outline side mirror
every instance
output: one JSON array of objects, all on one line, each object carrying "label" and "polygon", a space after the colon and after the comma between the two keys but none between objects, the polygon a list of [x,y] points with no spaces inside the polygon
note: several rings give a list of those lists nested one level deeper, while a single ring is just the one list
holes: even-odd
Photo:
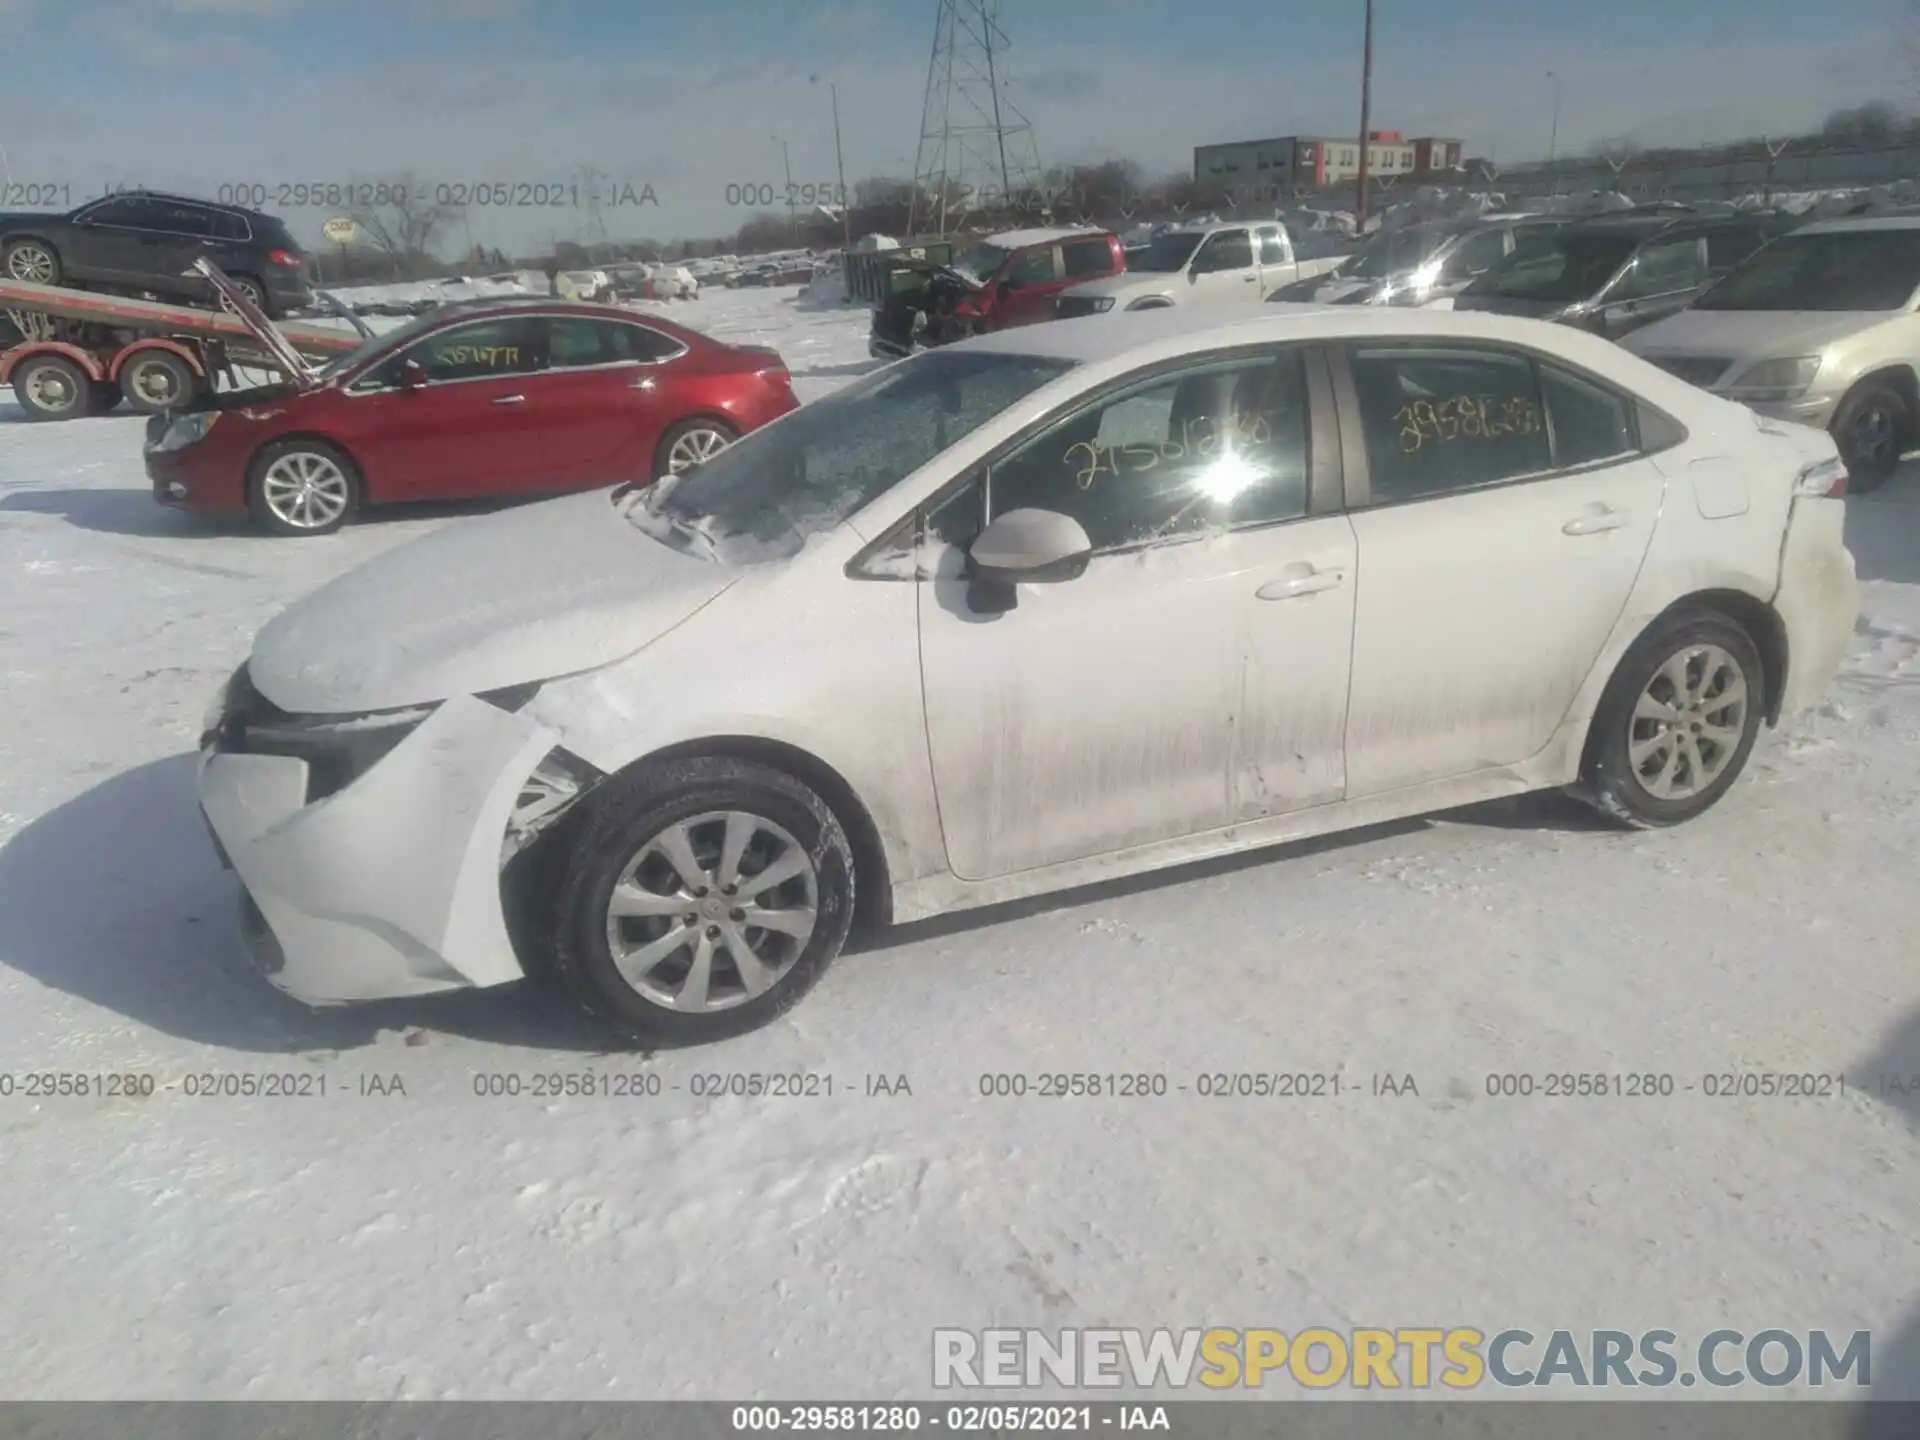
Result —
[{"label": "side mirror", "polygon": [[1052,511],[1028,508],[1010,511],[993,520],[969,546],[969,606],[979,613],[1001,613],[1016,607],[1016,586],[1025,583],[1056,583],[1076,578],[1086,570],[1093,544],[1083,527],[1071,517]]},{"label": "side mirror", "polygon": [[416,359],[409,358],[402,363],[399,376],[401,387],[407,389],[415,389],[425,386],[428,380],[427,369]]}]

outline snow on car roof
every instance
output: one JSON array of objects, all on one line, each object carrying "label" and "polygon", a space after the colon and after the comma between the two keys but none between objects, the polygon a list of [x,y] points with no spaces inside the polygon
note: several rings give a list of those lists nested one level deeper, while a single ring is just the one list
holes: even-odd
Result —
[{"label": "snow on car roof", "polygon": [[1073,228],[1036,228],[1003,232],[986,237],[986,242],[998,247],[1011,249],[1082,236],[1103,234],[1108,233],[1099,227],[1088,226]]},{"label": "snow on car roof", "polygon": [[1159,348],[1174,353],[1265,342],[1379,336],[1437,340],[1477,338],[1573,352],[1598,347],[1607,352],[1618,351],[1611,342],[1543,321],[1479,312],[1404,310],[1368,307],[1270,303],[1260,306],[1257,314],[1225,320],[1204,306],[1172,307],[1081,318],[1000,331],[965,342],[970,348],[1088,363],[1116,358],[1129,351]]},{"label": "snow on car roof", "polygon": [[1806,225],[1790,233],[1801,234],[1832,233],[1846,233],[1864,230],[1904,230],[1920,228],[1920,214],[1842,217]]}]

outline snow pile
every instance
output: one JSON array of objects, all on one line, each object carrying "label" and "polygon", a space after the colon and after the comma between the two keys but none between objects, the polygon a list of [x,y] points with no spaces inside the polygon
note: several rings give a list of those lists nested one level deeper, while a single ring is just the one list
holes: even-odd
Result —
[{"label": "snow pile", "polygon": [[328,287],[332,293],[359,313],[414,313],[455,301],[553,293],[546,277],[536,271],[519,271],[477,278],[464,277],[352,287]]},{"label": "snow pile", "polygon": [[850,302],[843,271],[839,267],[820,269],[795,302],[801,309],[815,311],[838,309]]},{"label": "snow pile", "polygon": [[870,234],[863,237],[852,246],[854,251],[864,253],[887,250],[894,250],[900,248],[898,241],[891,237],[879,234]]}]

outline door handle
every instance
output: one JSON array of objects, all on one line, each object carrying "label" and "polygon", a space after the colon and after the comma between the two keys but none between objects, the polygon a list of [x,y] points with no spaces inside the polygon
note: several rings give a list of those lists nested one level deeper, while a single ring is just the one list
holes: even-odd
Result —
[{"label": "door handle", "polygon": [[1598,507],[1587,514],[1566,522],[1562,527],[1563,533],[1572,536],[1583,536],[1621,529],[1631,523],[1631,517],[1624,512]]},{"label": "door handle", "polygon": [[519,394],[495,398],[491,403],[495,405],[508,405],[524,403],[526,396]]},{"label": "door handle", "polygon": [[1271,581],[1261,586],[1256,592],[1256,598],[1264,600],[1277,600],[1313,594],[1332,589],[1342,583],[1343,573],[1338,570],[1323,570]]}]

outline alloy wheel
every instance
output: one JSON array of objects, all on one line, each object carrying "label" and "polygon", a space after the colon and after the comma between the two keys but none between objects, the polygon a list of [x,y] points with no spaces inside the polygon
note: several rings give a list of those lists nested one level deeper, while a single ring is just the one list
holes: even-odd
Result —
[{"label": "alloy wheel", "polygon": [[265,503],[275,516],[290,527],[305,530],[318,529],[333,524],[346,510],[350,497],[350,485],[342,468],[327,456],[310,451],[296,451],[276,458],[261,477],[261,493]]},{"label": "alloy wheel", "polygon": [[15,246],[7,255],[7,272],[10,278],[21,282],[51,284],[57,271],[53,255],[41,245],[24,243]]},{"label": "alloy wheel", "polygon": [[1866,466],[1889,467],[1898,462],[1899,425],[1892,408],[1884,402],[1871,404],[1854,419],[1851,436],[1853,454],[1856,461]]},{"label": "alloy wheel", "polygon": [[1676,651],[1653,674],[1636,702],[1629,728],[1628,757],[1639,784],[1657,800],[1681,800],[1697,795],[1717,781],[1738,751],[1745,728],[1750,697],[1743,668],[1728,651],[1716,645],[1695,645]]},{"label": "alloy wheel", "polygon": [[789,831],[762,816],[731,810],[708,812],[677,821],[647,841],[622,871],[608,901],[606,927],[610,955],[621,978],[642,998],[665,1009],[686,1013],[709,1013],[735,1008],[764,994],[783,979],[805,950],[819,918],[819,879],[813,858]]},{"label": "alloy wheel", "polygon": [[730,438],[716,428],[699,427],[688,431],[675,440],[669,451],[668,458],[669,474],[676,476],[709,459],[732,444]]}]

